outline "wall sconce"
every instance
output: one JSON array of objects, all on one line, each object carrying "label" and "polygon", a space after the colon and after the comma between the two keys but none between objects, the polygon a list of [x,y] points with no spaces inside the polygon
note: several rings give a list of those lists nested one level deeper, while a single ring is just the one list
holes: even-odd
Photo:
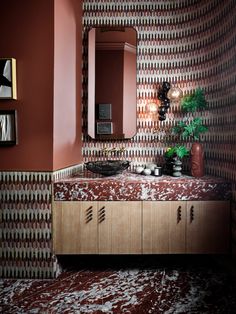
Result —
[{"label": "wall sconce", "polygon": [[170,100],[167,96],[168,91],[170,90],[171,86],[169,82],[163,82],[158,92],[158,98],[161,102],[161,106],[160,106],[158,111],[159,115],[159,121],[164,121],[166,118],[166,114],[170,106]]},{"label": "wall sconce", "polygon": [[183,92],[180,88],[176,87],[171,87],[168,92],[167,95],[168,99],[172,100],[170,101],[172,102],[176,102],[180,101],[180,100],[183,96]]},{"label": "wall sconce", "polygon": [[148,115],[152,116],[156,116],[158,112],[159,106],[159,101],[154,100],[149,102],[146,105],[146,111],[148,114]]},{"label": "wall sconce", "polygon": [[153,120],[156,120],[158,116],[160,103],[160,100],[159,100],[155,98],[156,99],[153,99],[149,100],[146,104],[146,113],[149,115],[147,116]]}]

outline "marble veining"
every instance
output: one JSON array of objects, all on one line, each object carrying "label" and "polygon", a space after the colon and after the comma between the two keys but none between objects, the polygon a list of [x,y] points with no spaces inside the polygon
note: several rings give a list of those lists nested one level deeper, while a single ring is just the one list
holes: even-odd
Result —
[{"label": "marble veining", "polygon": [[175,259],[167,260],[143,258],[130,262],[123,256],[121,265],[112,263],[107,267],[108,260],[103,267],[99,266],[99,260],[87,262],[87,267],[64,271],[58,278],[50,280],[0,280],[0,304],[2,313],[20,313],[24,314],[35,313],[112,313],[116,314],[125,313],[137,314],[158,313],[172,314],[181,313],[212,313],[216,314],[235,313],[236,307],[235,282],[232,278],[232,273],[219,264],[209,258],[205,261],[196,257],[190,258],[186,261],[179,261]]},{"label": "marble veining", "polygon": [[124,171],[123,173],[108,177],[94,174],[86,170],[82,170],[76,174],[54,182],[54,199],[58,201],[122,201],[127,200],[131,201],[144,200],[152,201],[157,200],[165,201],[184,200],[225,200],[230,199],[231,193],[231,183],[223,179],[210,176],[205,176],[201,178],[196,178],[188,176],[184,176],[176,178],[171,176],[165,175],[160,177],[140,175],[129,171]]}]

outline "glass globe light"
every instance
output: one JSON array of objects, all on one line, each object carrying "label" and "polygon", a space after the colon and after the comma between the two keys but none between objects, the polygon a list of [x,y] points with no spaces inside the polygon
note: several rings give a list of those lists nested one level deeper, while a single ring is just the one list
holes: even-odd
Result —
[{"label": "glass globe light", "polygon": [[183,96],[183,92],[180,88],[176,87],[171,87],[167,94],[167,96],[172,102],[176,102],[180,100]]}]

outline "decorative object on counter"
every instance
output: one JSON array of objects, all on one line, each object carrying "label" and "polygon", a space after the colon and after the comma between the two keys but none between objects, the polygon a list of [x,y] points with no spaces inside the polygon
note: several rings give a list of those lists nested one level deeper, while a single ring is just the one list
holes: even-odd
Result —
[{"label": "decorative object on counter", "polygon": [[198,142],[196,142],[192,144],[191,153],[191,173],[193,177],[200,177],[204,176],[204,153],[202,145]]},{"label": "decorative object on counter", "polygon": [[135,171],[137,174],[141,174],[144,170],[145,168],[141,166],[137,166],[139,167],[136,167]]},{"label": "decorative object on counter", "polygon": [[182,169],[182,164],[181,159],[184,157],[189,155],[189,151],[185,146],[181,145],[177,145],[167,149],[164,156],[166,161],[166,167],[168,174],[172,174],[173,176],[178,177],[182,175],[181,171]]},{"label": "decorative object on counter", "polygon": [[154,172],[154,169],[158,166],[156,164],[152,163],[148,163],[146,166],[146,168],[151,170],[151,172]]},{"label": "decorative object on counter", "polygon": [[182,163],[177,157],[175,160],[174,158],[173,166],[173,170],[172,175],[175,177],[179,177],[183,174],[181,173],[182,169]]},{"label": "decorative object on counter", "polygon": [[[192,116],[184,119],[178,123],[175,127],[172,128],[173,133],[178,134],[184,140],[189,138],[193,141],[197,141],[198,145],[192,145],[191,152],[191,172],[192,176],[197,177],[204,175],[204,151],[202,145],[199,141],[200,141],[200,134],[205,132],[209,129],[203,124],[203,119],[200,117],[196,117]],[[190,112],[193,114],[197,111],[205,109],[207,106],[207,102],[206,102],[203,90],[198,87],[192,94],[184,96],[181,102],[181,109],[186,112]],[[199,167],[199,170],[196,168]]]},{"label": "decorative object on counter", "polygon": [[142,173],[142,174],[147,175],[151,175],[152,171],[151,169],[147,168],[145,168]]},{"label": "decorative object on counter", "polygon": [[158,167],[156,164],[152,163],[148,163],[147,165],[143,166],[137,166],[135,170],[136,173],[139,174],[145,175],[148,176],[148,175],[161,176],[162,174],[162,167]]},{"label": "decorative object on counter", "polygon": [[16,145],[18,141],[17,136],[17,117],[16,110],[0,110],[0,146],[3,146]]},{"label": "decorative object on counter", "polygon": [[109,176],[114,175],[120,173],[126,169],[130,166],[130,162],[129,161],[115,160],[108,160],[104,161],[98,161],[86,162],[85,164],[86,168],[92,172],[104,175],[105,176]]},{"label": "decorative object on counter", "polygon": [[154,170],[154,176],[159,176],[157,177],[162,176],[162,167],[156,167]]},{"label": "decorative object on counter", "polygon": [[0,58],[0,99],[17,99],[16,80],[16,60],[13,58]]}]

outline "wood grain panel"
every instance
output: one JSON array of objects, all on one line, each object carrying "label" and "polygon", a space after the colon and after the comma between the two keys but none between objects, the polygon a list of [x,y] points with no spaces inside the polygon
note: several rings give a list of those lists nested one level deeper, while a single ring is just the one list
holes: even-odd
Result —
[{"label": "wood grain panel", "polygon": [[229,253],[230,227],[230,203],[226,201],[188,201],[187,204],[187,253],[204,253],[208,254],[211,253]]},{"label": "wood grain panel", "polygon": [[141,202],[124,202],[118,201],[116,202],[99,202],[98,209],[98,218],[99,216],[99,210],[105,206],[105,220],[98,222],[99,234],[99,253],[104,254],[141,254],[141,234],[142,230],[141,211]]},{"label": "wood grain panel", "polygon": [[181,253],[185,253],[185,235],[186,213],[186,209],[185,202],[177,201],[164,201],[166,202],[158,201],[147,202],[143,202],[143,254],[154,254]]}]

